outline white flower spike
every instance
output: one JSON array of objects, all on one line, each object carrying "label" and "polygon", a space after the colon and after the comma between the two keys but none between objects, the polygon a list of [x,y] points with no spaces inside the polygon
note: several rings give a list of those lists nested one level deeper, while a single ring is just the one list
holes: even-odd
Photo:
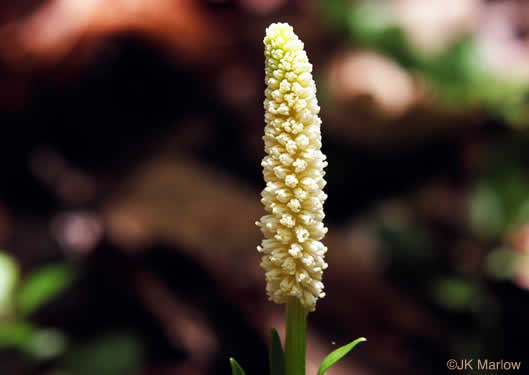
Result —
[{"label": "white flower spike", "polygon": [[260,195],[267,214],[257,223],[265,237],[258,249],[263,255],[261,266],[266,272],[267,292],[271,300],[279,304],[286,303],[290,296],[297,297],[307,311],[314,311],[318,298],[324,297],[322,278],[323,270],[327,268],[324,258],[327,248],[320,242],[328,231],[322,222],[324,217],[323,204],[327,196],[322,190],[326,183],[323,177],[325,173],[323,169],[327,166],[326,157],[321,151],[321,139],[319,109],[317,102],[315,84],[312,78],[312,66],[309,62],[304,47],[291,26],[285,23],[274,23],[267,28],[264,42],[265,48],[266,98],[264,102],[266,125],[264,139],[266,155],[262,161],[263,171],[266,186]]}]

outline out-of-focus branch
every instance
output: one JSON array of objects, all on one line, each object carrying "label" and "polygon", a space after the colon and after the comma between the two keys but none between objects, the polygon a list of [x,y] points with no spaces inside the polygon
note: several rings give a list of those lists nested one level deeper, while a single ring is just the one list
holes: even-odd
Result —
[{"label": "out-of-focus branch", "polygon": [[186,350],[192,355],[191,362],[195,365],[203,369],[207,369],[213,356],[218,350],[218,340],[208,322],[201,312],[195,307],[171,294],[163,284],[152,274],[148,272],[138,272],[135,276],[137,293],[142,300],[149,311],[164,325],[168,335],[175,346],[183,345]]}]

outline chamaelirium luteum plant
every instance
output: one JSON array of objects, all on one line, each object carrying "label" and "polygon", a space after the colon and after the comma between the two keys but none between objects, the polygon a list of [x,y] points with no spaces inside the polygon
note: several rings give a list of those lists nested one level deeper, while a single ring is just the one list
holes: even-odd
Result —
[{"label": "chamaelirium luteum plant", "polygon": [[[321,151],[321,122],[316,94],[316,88],[312,75],[312,67],[304,50],[304,45],[294,32],[292,27],[285,23],[274,23],[267,28],[264,40],[266,97],[264,103],[266,121],[264,140],[266,155],[262,161],[263,173],[266,185],[261,194],[266,213],[257,223],[265,237],[257,250],[263,255],[261,265],[265,272],[268,298],[275,303],[287,305],[286,344],[284,353],[277,332],[272,330],[270,365],[272,375],[305,375],[306,327],[307,313],[315,310],[318,299],[324,297],[322,278],[323,272],[327,267],[324,258],[327,248],[321,241],[327,232],[324,222],[323,204],[327,197],[323,190],[326,183],[324,179],[324,169],[327,165],[326,157]],[[318,375],[322,374],[364,338],[360,338],[330,354],[322,363]],[[240,366],[232,359],[233,374],[244,374]]]},{"label": "chamaelirium luteum plant", "polygon": [[323,204],[327,196],[322,190],[326,183],[323,177],[326,157],[321,151],[321,139],[319,111],[316,95],[316,87],[311,75],[312,67],[303,48],[303,44],[294,33],[292,27],[285,24],[274,24],[269,27],[264,41],[265,49],[266,98],[264,103],[266,124],[264,139],[266,155],[262,163],[266,186],[261,195],[267,214],[257,223],[265,237],[258,249],[263,255],[261,266],[266,272],[267,292],[271,300],[277,303],[287,303],[292,296],[308,311],[314,311],[317,299],[324,296],[322,278],[323,271],[327,266],[323,259],[327,249],[321,242],[328,230],[323,224]]}]

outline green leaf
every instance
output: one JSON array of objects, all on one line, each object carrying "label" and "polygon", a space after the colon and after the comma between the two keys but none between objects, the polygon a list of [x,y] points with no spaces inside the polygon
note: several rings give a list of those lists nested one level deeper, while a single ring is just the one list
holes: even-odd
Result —
[{"label": "green leaf", "polygon": [[491,276],[499,280],[506,280],[514,276],[522,263],[522,255],[518,252],[506,247],[501,247],[496,249],[495,249],[488,254],[486,258],[486,270]]},{"label": "green leaf", "polygon": [[230,358],[230,362],[232,371],[232,375],[246,375],[245,373],[241,367],[234,358]]},{"label": "green leaf", "polygon": [[39,330],[27,322],[15,321],[8,321],[4,322],[0,322],[0,350],[5,349],[14,349],[28,354],[38,360],[45,360],[62,355],[66,347],[66,338],[61,332],[53,329],[45,329]]},{"label": "green leaf", "polygon": [[0,316],[5,315],[11,312],[12,308],[12,302],[13,292],[17,283],[19,276],[19,271],[18,266],[14,259],[2,251],[0,249]]},{"label": "green leaf", "polygon": [[470,309],[474,303],[479,299],[479,291],[471,280],[467,280],[462,278],[446,277],[435,281],[433,285],[433,294],[434,298],[439,305],[449,310],[458,311],[464,311]]},{"label": "green leaf", "polygon": [[31,339],[25,346],[25,351],[30,354],[36,359],[41,360],[48,360],[62,355],[66,349],[67,343],[67,339],[63,333],[54,329],[43,329],[37,331],[32,335]]},{"label": "green leaf", "polygon": [[508,219],[505,208],[500,195],[498,191],[488,184],[483,183],[471,194],[470,201],[470,223],[474,232],[484,239],[492,239],[501,235]]},{"label": "green leaf", "polygon": [[29,276],[23,283],[18,295],[18,306],[19,312],[25,315],[29,314],[36,310],[42,305],[59,294],[71,284],[75,277],[75,272],[73,266],[66,264],[58,264],[42,268]]},{"label": "green leaf", "polygon": [[114,332],[101,336],[77,346],[66,352],[66,356],[64,366],[64,370],[71,374],[80,375],[123,375],[136,374],[144,366],[145,360],[145,350],[144,345],[140,338],[131,332]]},{"label": "green leaf", "polygon": [[271,343],[269,356],[270,366],[270,375],[285,375],[285,362],[284,353],[281,341],[277,331],[274,327],[271,330]]},{"label": "green leaf", "polygon": [[35,328],[31,325],[27,323],[23,322],[9,321],[0,322],[0,350],[3,349],[14,348],[20,350],[25,350],[32,338],[35,331]]},{"label": "green leaf", "polygon": [[321,375],[325,373],[328,369],[341,359],[355,347],[358,343],[367,341],[366,338],[361,337],[350,343],[335,350],[328,355],[322,362],[317,375]]}]

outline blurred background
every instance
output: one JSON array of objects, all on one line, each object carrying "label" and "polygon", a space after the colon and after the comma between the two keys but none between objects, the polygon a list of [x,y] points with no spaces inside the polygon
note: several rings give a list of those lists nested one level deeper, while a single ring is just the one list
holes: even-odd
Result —
[{"label": "blurred background", "polygon": [[326,219],[329,267],[324,276],[327,294],[309,320],[308,374],[314,374],[320,361],[330,351],[362,335],[370,339],[327,373],[332,374],[445,374],[448,359],[520,360],[526,368],[529,302],[529,2],[510,0],[310,0],[26,0],[0,3],[0,121],[3,130],[0,163],[0,373],[7,375],[167,375],[230,374],[228,356],[236,357],[249,375],[267,374],[267,343],[270,326],[283,331],[283,307],[267,302],[256,248],[262,236],[253,223],[263,214],[259,194],[262,189],[264,61],[262,39],[270,22],[290,22],[304,43],[314,68],[323,122],[324,152],[328,155]]}]

